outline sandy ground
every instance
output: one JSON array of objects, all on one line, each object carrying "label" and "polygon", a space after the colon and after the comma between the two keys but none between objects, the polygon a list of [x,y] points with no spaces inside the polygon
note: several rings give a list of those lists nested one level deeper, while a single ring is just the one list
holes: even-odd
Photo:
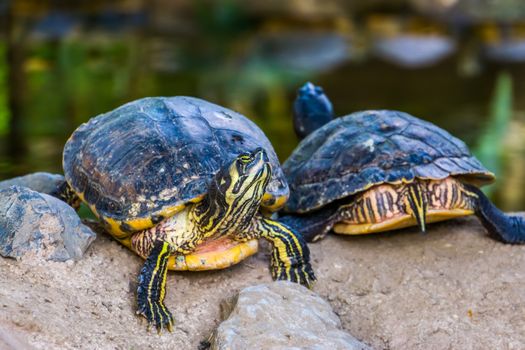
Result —
[{"label": "sandy ground", "polygon": [[[432,225],[428,233],[423,235],[414,230],[357,237],[331,236],[319,243],[310,245],[318,280],[313,290],[328,300],[341,319],[344,328],[359,339],[379,349],[525,349],[525,246],[505,245],[488,238],[476,220],[472,218]],[[99,236],[81,261],[74,263],[39,262],[31,259],[20,261],[0,259],[0,349],[8,348],[67,349],[134,349],[138,348],[173,349],[196,349],[201,341],[207,338],[221,320],[221,302],[231,297],[242,288],[271,280],[268,270],[268,250],[264,248],[257,255],[234,267],[224,271],[192,273],[170,273],[167,280],[168,288],[166,303],[176,318],[174,333],[148,333],[145,326],[134,314],[135,280],[143,261],[106,236]]]}]

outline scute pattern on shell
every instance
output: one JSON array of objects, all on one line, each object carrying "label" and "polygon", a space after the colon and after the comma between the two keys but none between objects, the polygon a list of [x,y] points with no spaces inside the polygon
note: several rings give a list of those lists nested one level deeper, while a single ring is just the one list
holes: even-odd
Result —
[{"label": "scute pattern on shell", "polygon": [[362,191],[373,185],[383,183],[395,183],[401,181],[411,181],[415,178],[442,179],[451,176],[463,176],[479,184],[492,182],[494,177],[470,152],[465,143],[437,126],[402,112],[387,110],[370,110],[350,114],[332,121],[314,132],[302,141],[283,166],[290,188],[291,194],[284,210],[291,212],[307,212],[321,207],[333,201]]},{"label": "scute pattern on shell", "polygon": [[63,163],[66,179],[78,193],[83,193],[86,201],[94,206],[101,216],[121,220],[152,217],[165,208],[177,206],[199,198],[207,192],[208,184],[216,172],[225,164],[230,164],[238,154],[261,147],[266,150],[273,169],[273,177],[266,191],[275,196],[288,195],[288,188],[277,157],[269,141],[261,130],[247,118],[233,111],[197,98],[176,96],[178,97],[154,97],[137,100],[94,118],[79,127],[65,145]]}]

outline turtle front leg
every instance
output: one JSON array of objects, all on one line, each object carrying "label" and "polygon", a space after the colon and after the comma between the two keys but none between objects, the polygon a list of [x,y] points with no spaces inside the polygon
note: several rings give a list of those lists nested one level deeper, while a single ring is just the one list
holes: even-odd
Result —
[{"label": "turtle front leg", "polygon": [[286,280],[304,285],[311,288],[316,278],[310,263],[310,252],[308,247],[302,236],[297,234],[288,227],[280,222],[259,216],[254,219],[249,231],[250,238],[262,237],[271,242],[273,246],[271,258],[271,273],[274,280]]},{"label": "turtle front leg", "polygon": [[149,325],[154,325],[159,333],[164,327],[171,331],[173,326],[173,316],[163,303],[166,292],[166,281],[169,257],[173,254],[189,254],[210,234],[204,234],[185,223],[186,211],[163,221],[153,228],[135,233],[131,238],[131,249],[146,260],[139,274],[137,294],[137,313],[145,317]]},{"label": "turtle front leg", "polygon": [[136,313],[145,317],[148,322],[148,326],[154,324],[159,333],[165,326],[171,333],[173,325],[173,318],[171,313],[166,307],[163,302],[165,296],[166,290],[167,265],[170,254],[170,248],[169,243],[158,240],[154,244],[142,268],[138,279],[137,300],[138,308]]}]

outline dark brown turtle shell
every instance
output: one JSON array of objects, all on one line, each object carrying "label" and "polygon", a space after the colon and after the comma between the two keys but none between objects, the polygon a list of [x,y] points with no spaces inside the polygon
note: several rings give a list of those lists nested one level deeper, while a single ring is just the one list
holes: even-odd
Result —
[{"label": "dark brown turtle shell", "polygon": [[286,212],[303,213],[314,210],[334,201],[365,190],[375,185],[386,183],[412,182],[415,178],[428,179],[443,179],[449,176],[459,176],[468,182],[480,185],[492,182],[495,177],[470,152],[465,143],[433,124],[414,117],[404,112],[388,110],[372,110],[358,112],[333,120],[311,134],[301,142],[283,166],[284,171],[290,187],[291,195],[285,207]]},{"label": "dark brown turtle shell", "polygon": [[284,204],[289,192],[280,164],[272,146],[266,136],[252,121],[233,111],[200,99],[189,97],[153,97],[138,100],[91,119],[76,130],[65,145],[63,157],[63,164],[66,180],[74,190],[108,226],[113,233],[119,235],[150,227],[166,216],[172,215],[183,208],[186,203],[198,201],[207,193],[209,181],[220,168],[229,164],[241,153],[263,147],[266,151],[274,172],[261,206],[276,210]]}]

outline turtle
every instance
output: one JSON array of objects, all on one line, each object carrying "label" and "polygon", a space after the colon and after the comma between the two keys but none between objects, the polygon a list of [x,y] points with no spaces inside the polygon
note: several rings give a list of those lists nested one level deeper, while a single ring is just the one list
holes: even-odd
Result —
[{"label": "turtle", "polygon": [[308,242],[319,240],[332,230],[340,234],[356,235],[393,230],[411,226],[419,226],[421,232],[425,232],[427,223],[475,214],[492,237],[507,243],[525,243],[525,221],[522,217],[505,214],[495,207],[480,189],[482,185],[493,182],[496,176],[484,167],[471,153],[465,143],[444,130],[433,124],[400,111],[390,110],[366,110],[335,118],[332,105],[322,88],[311,83],[307,83],[298,90],[298,95],[294,103],[294,127],[301,142],[282,166],[289,185],[291,193],[279,220],[303,235]]},{"label": "turtle", "polygon": [[270,268],[273,279],[297,282],[309,287],[316,278],[310,263],[309,249],[302,237],[268,215],[282,207],[289,195],[289,190],[277,157],[269,141],[260,129],[246,117],[231,110],[195,97],[177,96],[173,97],[149,97],[130,102],[112,111],[96,116],[76,129],[63,148],[63,165],[65,182],[61,184],[59,196],[77,208],[80,201],[86,204],[98,218],[106,230],[117,240],[146,260],[138,277],[137,300],[137,313],[146,318],[149,327],[172,330],[173,318],[163,301],[165,296],[167,270],[205,270],[226,268],[257,252],[257,238],[264,238],[273,245]]}]

